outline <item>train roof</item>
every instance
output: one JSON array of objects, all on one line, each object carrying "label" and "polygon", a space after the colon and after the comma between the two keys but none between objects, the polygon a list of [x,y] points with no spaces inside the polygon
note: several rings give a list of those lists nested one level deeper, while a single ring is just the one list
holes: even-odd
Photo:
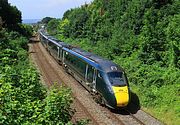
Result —
[{"label": "train roof", "polygon": [[71,50],[91,60],[95,62],[101,67],[103,71],[108,72],[123,71],[123,69],[113,62],[109,60],[103,58],[99,56],[89,52],[83,50],[79,48],[74,48]]},{"label": "train roof", "polygon": [[70,48],[72,49],[64,47],[63,46],[63,50],[64,50],[69,53],[70,53],[75,56],[83,60],[94,67],[98,69],[100,69],[99,65],[98,65],[95,61],[91,60],[85,56],[73,50],[76,48]]},{"label": "train roof", "polygon": [[98,62],[105,59],[103,59],[103,58],[94,54],[81,49],[82,48],[73,48],[72,50],[86,57],[87,58],[96,62]]},{"label": "train roof", "polygon": [[71,46],[71,45],[68,44],[57,39],[52,36],[50,36],[49,35],[48,40],[57,45],[61,47],[67,47],[67,48]]},{"label": "train roof", "polygon": [[70,45],[66,43],[62,42],[57,42],[64,47],[69,47]]},{"label": "train roof", "polygon": [[46,31],[41,30],[39,31],[42,36],[46,39],[47,39],[51,36],[45,32]]},{"label": "train roof", "polygon": [[90,52],[88,52],[80,48],[76,47],[73,46],[61,41],[57,39],[52,36],[49,35],[44,32],[42,32],[43,35],[47,37],[48,37],[49,40],[55,44],[64,48],[64,50],[65,50],[73,54],[74,55],[78,56],[82,59],[86,61],[88,63],[94,66],[100,70],[103,70],[104,72],[108,72],[123,71],[123,69],[113,62],[109,60],[103,58]]}]

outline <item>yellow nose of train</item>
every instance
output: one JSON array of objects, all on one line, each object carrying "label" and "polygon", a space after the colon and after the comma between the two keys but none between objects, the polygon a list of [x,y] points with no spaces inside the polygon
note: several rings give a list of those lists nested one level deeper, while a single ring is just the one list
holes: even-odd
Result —
[{"label": "yellow nose of train", "polygon": [[128,87],[127,86],[121,87],[116,87],[114,86],[112,87],[114,92],[117,104],[117,107],[123,107],[128,105],[129,101],[129,96]]}]

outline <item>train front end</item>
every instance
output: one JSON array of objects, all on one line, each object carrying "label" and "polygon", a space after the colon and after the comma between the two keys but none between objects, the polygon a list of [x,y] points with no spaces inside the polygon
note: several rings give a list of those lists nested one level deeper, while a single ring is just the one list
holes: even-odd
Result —
[{"label": "train front end", "polygon": [[107,73],[109,82],[110,82],[111,88],[112,89],[115,100],[115,107],[123,107],[127,106],[130,100],[130,95],[128,82],[125,74],[123,73],[125,72],[116,71],[115,72],[111,72]]},{"label": "train front end", "polygon": [[129,101],[129,91],[127,86],[121,87],[116,87],[112,86],[112,87],[116,101],[116,107],[124,107],[128,105]]}]

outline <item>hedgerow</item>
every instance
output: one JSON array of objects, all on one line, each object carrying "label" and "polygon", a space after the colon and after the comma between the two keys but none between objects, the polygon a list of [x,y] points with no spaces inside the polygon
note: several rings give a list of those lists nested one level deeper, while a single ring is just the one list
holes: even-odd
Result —
[{"label": "hedgerow", "polygon": [[[39,75],[35,68],[30,63],[28,58],[27,47],[27,39],[21,36],[17,33],[9,33],[2,29],[0,32],[1,39],[0,44],[3,46],[0,46],[0,105],[0,124],[8,125],[9,124],[56,124],[72,124],[70,121],[73,114],[72,110],[70,106],[72,102],[71,90],[64,87],[55,86],[48,90],[41,84]],[[11,34],[17,34],[17,36],[14,36]],[[13,41],[11,38],[13,37]]]}]

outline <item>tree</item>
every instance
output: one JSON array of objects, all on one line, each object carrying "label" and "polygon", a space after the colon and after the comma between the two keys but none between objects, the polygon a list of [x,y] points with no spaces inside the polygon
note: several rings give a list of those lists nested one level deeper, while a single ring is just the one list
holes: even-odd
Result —
[{"label": "tree", "polygon": [[48,24],[48,22],[52,20],[52,19],[56,19],[54,18],[50,17],[46,17],[42,19],[41,22],[41,23]]},{"label": "tree", "polygon": [[4,22],[3,25],[3,27],[6,27],[12,30],[17,30],[18,28],[18,24],[21,23],[21,13],[15,6],[11,6],[8,2],[8,0],[1,0],[0,3],[0,16]]},{"label": "tree", "polygon": [[48,22],[47,29],[48,30],[50,34],[55,34],[53,35],[57,34],[58,30],[58,28],[60,21],[59,19],[52,19]]}]

